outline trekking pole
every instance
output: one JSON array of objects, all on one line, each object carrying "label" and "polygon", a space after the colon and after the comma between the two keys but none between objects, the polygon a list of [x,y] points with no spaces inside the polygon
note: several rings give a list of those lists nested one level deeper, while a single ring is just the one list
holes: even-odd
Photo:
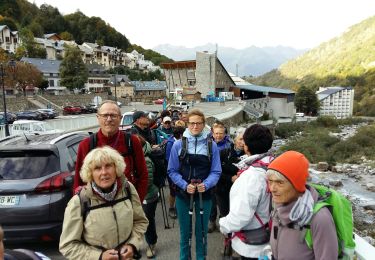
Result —
[{"label": "trekking pole", "polygon": [[203,223],[204,217],[203,201],[202,198],[202,192],[199,192],[200,215],[201,221],[202,236],[204,259],[206,259],[207,252],[206,243],[205,233],[204,226],[204,221]]},{"label": "trekking pole", "polygon": [[190,221],[189,226],[190,224],[189,237],[189,252],[188,259],[191,260],[192,258],[191,250],[192,246],[192,233],[193,225],[192,227],[193,215],[193,207],[194,197],[194,193],[192,194],[190,194],[190,202],[189,211]]},{"label": "trekking pole", "polygon": [[161,200],[161,205],[163,218],[165,229],[170,229],[169,222],[168,223],[168,218],[166,210],[165,201],[164,191],[162,187],[158,189],[160,190],[159,191],[161,198],[160,196]]}]

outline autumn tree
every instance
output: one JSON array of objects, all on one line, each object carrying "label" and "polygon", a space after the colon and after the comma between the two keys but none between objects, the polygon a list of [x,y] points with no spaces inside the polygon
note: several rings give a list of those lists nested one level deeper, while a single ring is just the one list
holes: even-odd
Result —
[{"label": "autumn tree", "polygon": [[80,51],[77,47],[71,46],[66,45],[65,48],[66,52],[59,69],[61,80],[60,84],[66,87],[71,90],[76,89],[82,89],[87,81],[88,79],[88,72],[86,67],[82,60]]},{"label": "autumn tree", "polygon": [[14,77],[10,79],[13,83],[12,87],[13,86],[16,86],[18,90],[22,90],[24,96],[26,96],[26,88],[29,87],[39,87],[43,80],[42,74],[41,73],[34,65],[26,63],[21,62],[17,62],[16,69],[14,73]]},{"label": "autumn tree", "polygon": [[295,106],[298,112],[302,112],[306,114],[309,114],[316,115],[319,109],[319,102],[317,96],[313,90],[303,85],[298,89],[294,100]]}]

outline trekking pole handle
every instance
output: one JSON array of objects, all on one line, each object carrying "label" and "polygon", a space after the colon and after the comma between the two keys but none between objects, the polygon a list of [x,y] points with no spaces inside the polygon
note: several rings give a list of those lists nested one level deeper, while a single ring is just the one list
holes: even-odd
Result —
[{"label": "trekking pole handle", "polygon": [[189,215],[193,215],[193,206],[194,198],[194,194],[190,194],[190,203],[189,207],[190,205],[189,210]]}]

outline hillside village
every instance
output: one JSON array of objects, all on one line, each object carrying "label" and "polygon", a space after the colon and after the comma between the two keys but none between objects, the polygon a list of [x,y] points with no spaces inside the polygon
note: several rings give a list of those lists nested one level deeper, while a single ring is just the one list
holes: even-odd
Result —
[{"label": "hillside village", "polygon": [[[285,89],[254,85],[228,72],[215,53],[197,52],[195,60],[164,63],[157,66],[135,50],[127,53],[118,48],[85,42],[80,45],[73,41],[63,41],[57,33],[44,34],[44,38],[34,38],[35,44],[46,51],[47,59],[23,57],[20,61],[27,64],[31,64],[37,68],[48,82],[48,86],[45,90],[48,94],[63,95],[70,93],[68,89],[60,84],[60,65],[65,54],[66,46],[72,46],[79,49],[82,60],[88,71],[88,79],[84,86],[85,93],[94,94],[102,93],[103,98],[108,98],[107,93],[113,93],[109,98],[119,99],[123,98],[123,102],[138,101],[149,103],[155,100],[167,97],[174,99],[182,99],[196,102],[202,100],[208,101],[229,100],[236,98],[247,100],[245,111],[251,116],[258,118],[266,114],[272,118],[293,117],[295,113],[294,98],[295,92]],[[322,88],[319,95],[322,114],[327,115],[333,115],[339,118],[352,116],[354,92],[351,88]],[[127,75],[111,74],[107,71],[119,66],[138,70],[145,73],[161,70],[166,81],[131,81]],[[17,49],[22,43],[16,31],[11,31],[8,26],[4,25],[0,27],[0,47],[10,53],[15,53]],[[54,103],[58,108],[67,105],[81,105],[83,99],[70,98],[61,100],[54,98]],[[11,86],[5,86],[7,95],[17,95],[17,90]],[[34,86],[28,86],[25,93],[32,96],[38,91]],[[43,98],[37,98],[42,107],[49,102]],[[12,110],[27,108],[18,106]],[[38,107],[37,102],[31,102]]]}]

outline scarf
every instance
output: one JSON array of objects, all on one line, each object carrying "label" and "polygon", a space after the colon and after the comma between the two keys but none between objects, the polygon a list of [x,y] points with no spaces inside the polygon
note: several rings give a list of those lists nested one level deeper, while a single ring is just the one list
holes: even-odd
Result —
[{"label": "scarf", "polygon": [[95,192],[97,194],[103,199],[106,201],[110,201],[114,200],[115,197],[117,193],[118,187],[117,182],[116,180],[113,186],[112,191],[108,192],[103,192],[101,188],[94,183],[96,182],[92,182],[92,188]]},{"label": "scarf", "polygon": [[291,210],[289,214],[289,219],[297,224],[301,228],[310,223],[311,219],[313,215],[314,200],[312,196],[310,190],[306,189],[303,195],[299,197],[297,201]]},{"label": "scarf", "polygon": [[240,162],[236,163],[233,163],[233,165],[237,167],[240,171],[243,171],[249,168],[254,162],[262,159],[267,156],[269,156],[272,154],[269,152],[261,154],[253,155],[250,156],[246,154],[242,156],[240,156]]}]

